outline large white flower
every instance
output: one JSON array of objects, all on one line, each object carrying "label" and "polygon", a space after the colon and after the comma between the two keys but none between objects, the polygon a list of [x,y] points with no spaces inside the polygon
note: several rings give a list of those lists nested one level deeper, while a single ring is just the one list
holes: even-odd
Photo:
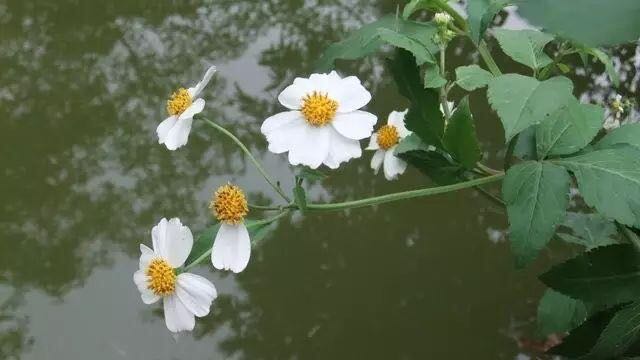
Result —
[{"label": "large white flower", "polygon": [[359,141],[370,136],[377,119],[375,115],[359,110],[371,100],[371,95],[362,85],[359,79],[354,76],[342,78],[334,71],[328,74],[313,74],[308,78],[296,78],[293,83],[282,91],[278,98],[279,102],[290,110],[270,117],[263,122],[261,130],[267,139],[270,151],[277,154],[288,152],[289,162],[293,165],[302,164],[314,169],[324,164],[333,169],[337,168],[341,163],[361,156],[362,152]]},{"label": "large white flower", "polygon": [[217,219],[220,223],[220,227],[215,237],[211,255],[211,260],[214,267],[221,270],[230,270],[236,273],[243,271],[248,264],[251,252],[251,244],[249,234],[244,222],[244,218],[248,212],[248,206],[245,195],[238,186],[228,184],[222,186],[217,189],[210,204],[210,208]]},{"label": "large white flower", "polygon": [[381,166],[383,167],[385,178],[389,180],[397,179],[398,175],[403,174],[407,167],[407,163],[403,160],[395,156],[394,152],[399,142],[412,133],[405,127],[404,120],[408,110],[401,112],[394,111],[390,113],[387,124],[381,127],[376,133],[371,136],[369,145],[366,150],[376,150],[371,161],[371,167],[377,175]]},{"label": "large white flower", "polygon": [[168,101],[166,107],[169,117],[160,123],[156,130],[159,144],[164,144],[170,150],[174,150],[186,144],[191,130],[193,120],[193,116],[201,112],[204,108],[205,104],[205,100],[197,97],[209,82],[216,70],[216,66],[210,66],[207,70],[202,80],[193,87],[186,89],[181,87],[173,93]]},{"label": "large white flower", "polygon": [[212,301],[217,297],[216,289],[212,283],[203,277],[193,274],[184,272],[177,275],[175,269],[183,265],[191,251],[193,243],[193,237],[189,228],[183,225],[177,217],[168,221],[164,217],[152,230],[153,250],[142,244],[140,246],[141,254],[139,262],[139,270],[134,273],[133,279],[141,294],[142,301],[146,304],[153,304],[162,298],[166,325],[171,332],[192,331],[195,325],[195,316],[200,317],[206,316],[209,312]]}]

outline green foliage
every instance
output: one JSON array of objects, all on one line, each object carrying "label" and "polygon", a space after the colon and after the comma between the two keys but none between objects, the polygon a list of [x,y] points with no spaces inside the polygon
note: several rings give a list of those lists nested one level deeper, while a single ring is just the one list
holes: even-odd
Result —
[{"label": "green foliage", "polygon": [[560,238],[568,242],[585,246],[589,250],[597,247],[615,244],[618,241],[615,239],[616,229],[614,223],[597,213],[588,214],[572,212],[568,212],[563,226],[572,230],[572,235],[561,233],[558,234]]},{"label": "green foliage", "polygon": [[529,127],[540,123],[548,118],[554,113],[567,104],[573,96],[572,93],[573,85],[571,81],[564,77],[557,77],[541,82],[534,78],[515,74],[507,74],[496,78],[489,84],[488,98],[492,108],[496,110],[503,124],[506,140],[509,141],[514,136]]},{"label": "green foliage", "polygon": [[327,71],[333,68],[336,59],[354,60],[370,54],[378,50],[383,44],[388,43],[411,51],[416,57],[417,61],[435,63],[435,60],[432,55],[438,53],[439,49],[438,45],[434,43],[433,38],[438,29],[431,23],[421,23],[398,18],[393,15],[387,15],[372,23],[368,24],[353,32],[345,39],[332,45],[327,48],[316,64],[316,68],[320,71]]},{"label": "green foliage", "polygon": [[467,5],[468,21],[471,38],[475,43],[479,43],[482,39],[484,34],[498,12],[508,4],[512,0],[468,0]]},{"label": "green foliage", "polygon": [[564,294],[590,303],[607,304],[617,304],[637,300],[640,296],[640,255],[632,245],[624,244],[617,244],[594,249],[554,267],[539,278],[550,287]]},{"label": "green foliage", "polygon": [[628,145],[619,145],[614,148],[598,150],[574,157],[554,160],[554,162],[567,168],[576,176],[581,194],[587,204],[596,208],[599,212],[624,224],[632,226],[640,226],[640,150]]},{"label": "green foliage", "polygon": [[323,180],[328,177],[327,176],[326,174],[318,170],[309,168],[305,166],[301,168],[297,175],[297,177],[305,180],[312,181],[318,181]]},{"label": "green foliage", "polygon": [[640,302],[636,301],[617,312],[605,328],[593,348],[589,353],[587,358],[592,359],[608,359],[615,358],[624,354],[631,345],[638,339],[640,332]]},{"label": "green foliage", "polygon": [[581,50],[595,57],[599,61],[605,65],[605,70],[608,75],[614,86],[618,87],[620,84],[620,78],[614,66],[611,58],[608,54],[601,50],[596,48],[585,48]]},{"label": "green foliage", "polygon": [[515,142],[513,154],[517,157],[523,160],[537,160],[536,127],[532,126],[519,133]]},{"label": "green foliage", "polygon": [[544,248],[555,232],[556,227],[563,222],[568,202],[568,197],[570,178],[565,169],[550,163],[529,161],[513,166],[508,170],[503,185],[503,196],[506,203],[510,226],[510,237],[512,250],[516,257],[517,266],[523,266],[534,260],[540,250]]},{"label": "green foliage", "polygon": [[550,35],[538,31],[530,30],[518,30],[496,29],[495,36],[504,52],[514,60],[527,66],[533,69],[540,69],[550,64],[552,61],[550,57],[544,53],[544,47],[555,38]]},{"label": "green foliage", "polygon": [[395,151],[395,155],[406,161],[411,165],[440,185],[447,185],[459,182],[464,172],[463,168],[447,155],[439,151],[435,147],[425,144],[417,135],[413,134],[404,139],[397,147]]},{"label": "green foliage", "polygon": [[451,117],[445,130],[444,139],[444,145],[447,151],[461,164],[468,169],[473,169],[478,161],[481,159],[481,152],[476,133],[474,121],[469,105],[468,97],[464,97],[460,102]]},{"label": "green foliage", "polygon": [[446,84],[447,80],[442,77],[439,71],[439,67],[435,65],[431,64],[425,67],[424,78],[424,88],[439,88]]},{"label": "green foliage", "polygon": [[610,148],[615,145],[620,144],[628,144],[637,148],[640,149],[640,123],[635,123],[631,124],[626,124],[612,131],[602,138],[595,146],[596,149],[603,149]]},{"label": "green foliage", "polygon": [[465,90],[470,91],[487,86],[494,77],[491,73],[481,68],[477,65],[471,65],[469,66],[461,66],[456,69],[456,84]]},{"label": "green foliage", "polygon": [[537,126],[536,134],[538,158],[542,159],[550,155],[565,155],[574,153],[580,150],[590,143],[600,130],[604,120],[604,109],[600,106],[588,104],[582,104],[577,100],[573,98],[566,105],[560,108],[548,118]]},{"label": "green foliage", "polygon": [[564,38],[572,39],[579,43],[594,47],[599,46],[616,45],[637,40],[640,36],[640,2],[636,0],[574,0],[570,1],[564,0],[517,0],[518,10],[520,14],[534,25],[541,27]]},{"label": "green foliage", "polygon": [[303,187],[302,186],[302,181],[298,179],[296,179],[296,184],[293,190],[294,198],[295,203],[302,212],[305,212],[307,208],[307,204],[306,193]]},{"label": "green foliage", "polygon": [[580,325],[587,317],[587,309],[583,302],[572,298],[550,289],[548,289],[540,301],[538,308],[537,315],[538,331],[540,335],[545,336],[557,333],[564,333]]}]

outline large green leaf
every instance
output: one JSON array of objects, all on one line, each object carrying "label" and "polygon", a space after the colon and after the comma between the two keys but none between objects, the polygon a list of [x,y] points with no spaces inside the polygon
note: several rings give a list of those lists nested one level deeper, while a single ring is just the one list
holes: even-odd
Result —
[{"label": "large green leaf", "polygon": [[397,49],[395,58],[387,61],[387,66],[392,74],[400,93],[409,100],[411,104],[408,112],[405,118],[405,124],[408,129],[416,134],[426,143],[442,149],[442,139],[444,131],[444,119],[440,109],[439,92],[433,89],[424,88],[421,82],[419,70],[411,54],[403,49]]},{"label": "large green leaf", "polygon": [[433,38],[437,31],[437,27],[430,23],[421,23],[398,18],[394,15],[387,15],[374,22],[367,24],[351,33],[346,39],[331,45],[327,48],[316,64],[316,68],[320,71],[327,71],[333,68],[336,59],[344,59],[351,60],[360,58],[375,52],[384,44],[388,42],[395,46],[406,47],[415,52],[418,61],[436,62],[428,57],[427,53],[436,54],[440,48],[434,43]]},{"label": "large green leaf", "polygon": [[451,155],[467,169],[473,169],[481,157],[481,153],[475,129],[474,120],[470,111],[468,97],[464,97],[460,102],[451,117],[446,128],[444,136],[444,145]]},{"label": "large green leaf", "polygon": [[532,126],[519,133],[517,136],[513,151],[513,155],[523,160],[537,160],[536,141],[536,126]]},{"label": "large green leaf", "polygon": [[539,26],[562,37],[571,39],[592,47],[607,45],[616,45],[637,40],[640,36],[640,1],[634,0],[517,0],[518,10],[520,14],[535,26]]},{"label": "large green leaf", "polygon": [[628,144],[640,149],[640,123],[634,123],[632,124],[626,124],[614,130],[609,133],[598,142],[595,146],[598,149],[604,149],[609,148],[617,144]]},{"label": "large green leaf", "polygon": [[617,312],[606,327],[593,348],[586,358],[591,359],[609,359],[617,357],[624,354],[631,345],[639,338],[640,332],[640,301],[636,301]]},{"label": "large green leaf", "polygon": [[456,84],[465,90],[470,91],[487,86],[492,79],[493,79],[493,75],[489,72],[481,68],[477,65],[471,65],[469,66],[463,66],[456,68]]},{"label": "large green leaf", "polygon": [[545,247],[552,237],[556,228],[564,219],[568,202],[568,195],[570,183],[569,174],[561,167],[545,162],[530,161],[513,166],[507,172],[503,185],[503,196],[506,203],[510,227],[510,234],[511,246],[516,258],[517,266],[523,266],[535,259],[539,251]]},{"label": "large green leaf", "polygon": [[441,76],[439,66],[432,64],[427,65],[429,66],[425,66],[424,79],[424,88],[439,88],[446,84],[447,80]]},{"label": "large green leaf", "polygon": [[496,110],[503,124],[506,140],[509,141],[514,136],[529,127],[540,123],[548,118],[559,109],[567,104],[572,98],[573,83],[565,77],[557,77],[541,82],[533,78],[516,74],[508,74],[495,78],[489,85],[488,98],[492,108]]},{"label": "large green leaf", "polygon": [[479,43],[487,29],[498,12],[509,3],[512,2],[509,0],[468,0],[467,5],[468,21],[472,40],[476,43]]},{"label": "large green leaf", "polygon": [[569,331],[581,324],[587,318],[587,309],[583,302],[572,298],[550,289],[548,289],[540,301],[537,314],[538,331],[541,335],[546,336],[556,333],[564,333]]},{"label": "large green leaf", "polygon": [[599,212],[608,217],[630,226],[640,226],[640,150],[629,145],[619,145],[614,148],[594,151],[574,157],[554,160],[554,162],[565,167],[573,172],[576,177],[581,194],[588,205],[596,208]]},{"label": "large green leaf", "polygon": [[562,225],[572,230],[572,235],[560,233],[558,234],[560,238],[568,242],[578,244],[587,247],[589,250],[597,247],[615,244],[618,242],[615,238],[617,232],[615,224],[601,215],[597,213],[588,214],[584,213],[568,212],[565,220]]},{"label": "large green leaf", "polygon": [[580,299],[586,302],[604,304],[616,304],[640,299],[640,254],[632,245],[624,244],[617,244],[594,249],[556,266],[539,277],[547,285],[555,290],[572,297]]},{"label": "large green leaf", "polygon": [[395,155],[404,160],[430,178],[436,183],[440,185],[446,185],[459,182],[465,169],[451,160],[447,155],[442,153],[432,146],[425,144],[416,134],[411,134],[401,141],[395,151]]},{"label": "large green leaf", "polygon": [[544,48],[554,37],[539,31],[529,30],[518,30],[496,29],[494,33],[503,51],[514,60],[527,66],[533,69],[539,69],[553,62],[550,57],[543,52]]},{"label": "large green leaf", "polygon": [[567,105],[560,108],[547,119],[538,125],[536,131],[538,157],[542,159],[550,155],[565,155],[574,153],[580,150],[590,143],[600,130],[604,120],[604,109],[598,105],[588,104],[581,104],[577,99],[572,98]]}]

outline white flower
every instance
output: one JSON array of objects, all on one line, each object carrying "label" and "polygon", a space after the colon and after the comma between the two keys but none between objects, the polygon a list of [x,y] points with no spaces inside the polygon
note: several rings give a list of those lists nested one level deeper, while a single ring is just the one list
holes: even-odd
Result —
[{"label": "white flower", "polygon": [[207,70],[202,80],[193,87],[187,89],[181,88],[174,92],[171,97],[167,102],[167,111],[170,116],[159,124],[156,130],[159,144],[164,144],[170,150],[175,150],[187,143],[193,120],[193,116],[201,112],[204,108],[205,104],[205,100],[197,97],[209,82],[216,70],[216,66],[210,66]]},{"label": "white flower", "polygon": [[439,25],[443,26],[447,25],[453,20],[451,16],[448,13],[444,12],[439,12],[434,15],[434,22]]},{"label": "white flower", "polygon": [[367,150],[376,150],[371,161],[371,167],[377,175],[381,166],[383,166],[384,174],[387,180],[395,180],[399,175],[404,173],[407,167],[407,163],[403,160],[395,156],[394,152],[399,142],[412,133],[405,128],[404,119],[408,110],[402,112],[392,111],[388,118],[388,123],[379,129],[376,133],[372,135]]},{"label": "white flower", "polygon": [[623,100],[622,96],[618,94],[612,102],[611,105],[611,110],[607,112],[609,114],[603,125],[604,130],[612,130],[620,127],[621,125],[622,116],[624,113],[624,107],[622,101]]},{"label": "white flower", "polygon": [[603,125],[604,130],[613,130],[618,128],[622,125],[621,124],[620,120],[615,116],[609,116],[605,121]]},{"label": "white flower", "polygon": [[183,265],[191,251],[193,243],[193,237],[189,228],[183,225],[177,217],[167,221],[164,217],[152,230],[153,250],[142,244],[140,246],[141,254],[139,262],[139,270],[134,273],[133,279],[141,294],[142,301],[146,304],[153,304],[162,298],[166,325],[171,332],[192,331],[195,325],[195,316],[200,317],[206,316],[209,312],[212,301],[218,296],[213,284],[203,277],[193,274],[184,272],[177,275],[175,269]]},{"label": "white flower", "polygon": [[215,216],[220,222],[220,227],[215,237],[211,255],[211,260],[214,267],[221,270],[230,270],[236,273],[243,271],[248,264],[251,252],[251,244],[249,234],[244,222],[244,218],[248,212],[248,206],[245,195],[238,186],[227,184],[218,188],[210,204],[210,208]]},{"label": "white flower", "polygon": [[277,114],[266,119],[260,129],[267,139],[270,151],[277,154],[288,152],[289,162],[293,165],[302,164],[314,169],[323,164],[333,169],[338,168],[341,163],[362,156],[359,140],[369,137],[377,120],[376,116],[370,113],[358,110],[366,105],[371,99],[371,95],[361,84],[360,80],[354,76],[342,78],[334,71],[328,74],[313,74],[308,78],[296,78],[292,84],[283,90],[278,99],[281,104],[291,110]]}]

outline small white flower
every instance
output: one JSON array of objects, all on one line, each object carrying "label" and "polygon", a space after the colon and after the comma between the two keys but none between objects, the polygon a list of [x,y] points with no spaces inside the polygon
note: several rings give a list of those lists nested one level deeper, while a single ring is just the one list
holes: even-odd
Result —
[{"label": "small white flower", "polygon": [[376,150],[371,161],[371,167],[377,175],[381,166],[383,166],[384,174],[387,180],[395,180],[399,175],[404,173],[407,167],[407,163],[403,160],[395,156],[394,152],[399,142],[412,133],[405,128],[404,119],[408,110],[401,112],[394,111],[389,115],[387,125],[382,126],[376,133],[372,135],[367,150]]},{"label": "small white flower", "polygon": [[200,276],[184,272],[177,275],[175,269],[183,265],[191,251],[193,243],[193,237],[189,228],[183,225],[177,217],[168,221],[164,217],[152,230],[153,250],[140,243],[141,254],[139,262],[139,270],[134,273],[133,280],[141,294],[141,298],[145,304],[153,304],[162,298],[166,325],[171,332],[192,331],[195,325],[195,316],[200,317],[206,316],[209,312],[212,301],[217,297],[216,289],[210,281]]},{"label": "small white flower", "polygon": [[210,208],[214,215],[220,223],[220,227],[215,237],[211,255],[211,260],[214,267],[220,270],[230,270],[236,273],[242,272],[248,264],[251,252],[251,244],[249,234],[244,222],[244,218],[248,212],[248,206],[245,195],[238,186],[227,184],[218,188],[210,204]]},{"label": "small white flower", "polygon": [[606,130],[613,130],[618,128],[622,125],[621,124],[620,120],[615,116],[609,116],[605,121],[602,127]]},{"label": "small white flower", "polygon": [[159,144],[164,144],[168,149],[173,151],[187,143],[193,120],[193,116],[201,112],[204,108],[205,104],[205,100],[197,97],[209,82],[216,70],[216,66],[210,66],[207,70],[202,80],[193,87],[187,89],[181,88],[174,92],[171,97],[167,102],[167,111],[170,116],[159,124],[156,130]]},{"label": "small white flower", "polygon": [[439,12],[434,15],[434,22],[439,25],[444,26],[448,25],[453,19],[448,13],[444,12]]},{"label": "small white flower", "polygon": [[359,141],[370,136],[377,119],[375,115],[359,110],[371,100],[371,95],[362,85],[359,79],[354,76],[342,78],[334,71],[328,74],[313,74],[308,78],[296,78],[292,84],[283,90],[278,99],[281,104],[291,110],[277,114],[266,119],[262,125],[261,130],[268,142],[270,151],[277,154],[288,152],[289,162],[293,165],[302,164],[316,170],[322,163],[335,170],[341,163],[361,156],[362,152]]}]

